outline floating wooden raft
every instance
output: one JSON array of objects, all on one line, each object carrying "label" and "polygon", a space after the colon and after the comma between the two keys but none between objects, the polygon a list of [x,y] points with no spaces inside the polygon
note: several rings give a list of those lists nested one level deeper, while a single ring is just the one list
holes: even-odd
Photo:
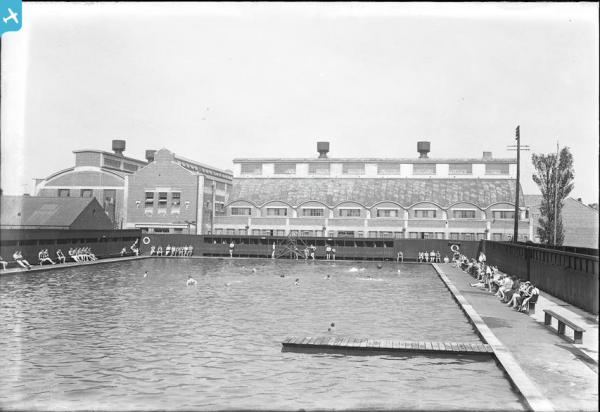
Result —
[{"label": "floating wooden raft", "polygon": [[288,337],[282,343],[283,347],[288,349],[299,348],[304,348],[336,350],[356,350],[368,352],[374,351],[399,352],[424,352],[465,354],[494,353],[489,344],[475,343],[435,342],[423,342],[386,340],[377,340],[342,337],[334,337],[326,336],[324,337]]}]

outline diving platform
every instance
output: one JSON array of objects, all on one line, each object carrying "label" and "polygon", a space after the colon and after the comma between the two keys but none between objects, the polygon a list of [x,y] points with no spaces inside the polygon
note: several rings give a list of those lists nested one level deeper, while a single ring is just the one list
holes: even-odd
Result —
[{"label": "diving platform", "polygon": [[282,343],[283,349],[287,351],[307,349],[323,349],[328,351],[345,350],[359,351],[367,353],[374,352],[405,352],[459,354],[492,354],[493,352],[491,345],[480,343],[441,342],[419,341],[401,341],[385,339],[377,340],[362,338],[324,336],[318,337],[298,337],[292,336],[286,338]]}]

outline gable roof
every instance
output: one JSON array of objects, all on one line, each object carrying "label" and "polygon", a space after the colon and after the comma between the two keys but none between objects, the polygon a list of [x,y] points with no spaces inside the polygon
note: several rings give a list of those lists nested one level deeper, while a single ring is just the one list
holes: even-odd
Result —
[{"label": "gable roof", "polygon": [[307,201],[318,201],[332,207],[342,202],[353,201],[368,207],[383,201],[395,202],[407,207],[419,202],[432,202],[444,207],[461,202],[469,202],[483,208],[499,202],[514,203],[516,181],[509,179],[415,179],[353,178],[334,179],[330,178],[271,178],[267,179],[235,178],[229,202],[240,200],[249,201],[257,205],[262,205],[270,201],[277,200],[296,206]]},{"label": "gable roof", "polygon": [[90,203],[95,202],[101,207],[95,198],[47,197],[13,196],[0,196],[0,226],[5,227],[37,227],[70,228],[71,226],[83,212]]}]

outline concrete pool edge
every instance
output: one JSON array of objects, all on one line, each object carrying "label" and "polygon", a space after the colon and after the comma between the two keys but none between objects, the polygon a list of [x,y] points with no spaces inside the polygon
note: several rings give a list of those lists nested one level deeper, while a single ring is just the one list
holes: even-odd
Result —
[{"label": "concrete pool edge", "polygon": [[99,259],[94,261],[61,263],[52,265],[51,264],[42,266],[38,265],[31,265],[31,269],[19,268],[15,268],[3,270],[0,271],[0,276],[27,273],[32,273],[76,267],[81,267],[98,264],[137,260],[149,258],[151,256],[127,256],[121,257]]},{"label": "concrete pool edge", "polygon": [[448,278],[443,271],[436,263],[431,263],[432,266],[440,278],[446,286],[480,336],[491,346],[494,356],[506,373],[511,382],[520,393],[529,407],[533,411],[555,411],[552,403],[544,396],[519,365],[508,349],[494,334],[475,310],[460,292]]}]

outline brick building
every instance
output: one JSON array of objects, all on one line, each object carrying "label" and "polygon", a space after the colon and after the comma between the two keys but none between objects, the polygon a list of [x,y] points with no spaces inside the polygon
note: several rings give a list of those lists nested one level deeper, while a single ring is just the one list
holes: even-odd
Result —
[{"label": "brick building", "polygon": [[[284,235],[317,236],[476,240],[480,239],[499,240],[512,240],[514,224],[514,201],[516,190],[516,159],[496,159],[488,151],[479,159],[429,159],[429,142],[418,142],[419,158],[408,159],[370,158],[328,158],[329,143],[321,142],[318,146],[319,158],[260,159],[234,159],[234,182],[231,197],[225,208],[225,215],[215,219],[215,234]],[[519,240],[528,240],[530,232],[527,210],[520,208]],[[520,202],[523,206],[522,191],[519,187]]]},{"label": "brick building", "polygon": [[156,152],[148,150],[146,156],[149,163],[144,167],[126,177],[126,198],[124,202],[126,206],[125,216],[126,228],[140,228],[142,232],[159,233],[183,233],[204,234],[211,233],[215,217],[225,214],[225,206],[231,190],[233,176],[230,171],[225,171],[181,157],[164,148]]},{"label": "brick building", "polygon": [[73,151],[75,155],[75,166],[56,172],[43,179],[35,179],[34,195],[44,197],[63,197],[88,198],[95,197],[102,205],[108,216],[113,223],[113,228],[122,228],[124,224],[123,214],[124,206],[124,192],[125,176],[130,175],[147,164],[147,162],[124,156],[125,140],[112,140],[113,153],[99,150],[86,149]]}]

